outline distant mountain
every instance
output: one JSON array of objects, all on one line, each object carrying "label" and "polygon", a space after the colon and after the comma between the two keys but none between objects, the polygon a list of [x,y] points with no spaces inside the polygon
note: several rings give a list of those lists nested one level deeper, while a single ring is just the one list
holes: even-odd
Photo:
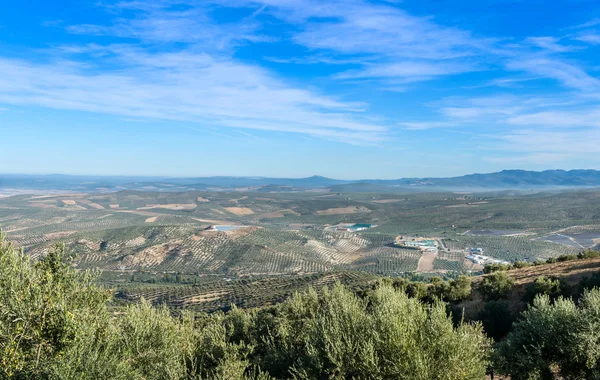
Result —
[{"label": "distant mountain", "polygon": [[366,179],[362,180],[339,180],[318,176],[303,178],[236,177],[226,176],[179,178],[156,177],[107,176],[37,175],[12,174],[0,175],[0,191],[5,193],[14,190],[41,191],[71,191],[88,192],[130,190],[153,191],[186,191],[199,190],[208,191],[244,190],[265,192],[274,191],[302,191],[308,189],[328,189],[333,192],[395,192],[418,191],[467,190],[540,189],[588,187],[600,187],[600,170],[548,170],[544,171],[504,170],[500,172],[483,174],[471,174],[457,177],[439,178],[404,178],[393,180]]}]

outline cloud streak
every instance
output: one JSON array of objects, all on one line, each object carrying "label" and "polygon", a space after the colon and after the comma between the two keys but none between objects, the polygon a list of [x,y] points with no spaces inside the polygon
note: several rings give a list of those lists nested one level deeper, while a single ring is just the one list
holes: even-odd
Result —
[{"label": "cloud streak", "polygon": [[354,143],[377,143],[387,131],[385,127],[368,122],[356,111],[358,104],[346,103],[309,91],[291,87],[262,69],[228,60],[219,60],[205,54],[175,53],[149,55],[135,50],[128,50],[120,47],[114,59],[127,60],[128,64],[110,72],[104,70],[99,73],[63,63],[34,64],[16,60],[0,59],[0,71],[6,76],[0,83],[0,103],[28,105],[96,112],[125,116],[187,121],[209,127],[253,129],[299,133]]}]

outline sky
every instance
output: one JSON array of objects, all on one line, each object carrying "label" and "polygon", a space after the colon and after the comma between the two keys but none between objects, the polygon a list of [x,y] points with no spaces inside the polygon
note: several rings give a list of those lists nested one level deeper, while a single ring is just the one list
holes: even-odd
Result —
[{"label": "sky", "polygon": [[20,0],[0,9],[0,173],[201,176],[223,175],[248,176],[299,177],[318,175],[341,179],[421,177],[443,177],[508,169],[600,169],[600,16],[600,3],[596,0],[412,0],[396,1],[246,0],[60,1]]}]

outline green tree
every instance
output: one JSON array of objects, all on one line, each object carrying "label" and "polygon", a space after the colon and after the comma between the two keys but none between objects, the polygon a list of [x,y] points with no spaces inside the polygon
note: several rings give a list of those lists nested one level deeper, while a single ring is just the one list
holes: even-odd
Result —
[{"label": "green tree", "polygon": [[527,288],[524,297],[524,301],[530,303],[534,300],[536,296],[541,295],[548,295],[552,302],[560,296],[568,296],[568,287],[566,283],[557,278],[548,277],[540,276],[531,284]]},{"label": "green tree", "polygon": [[485,277],[478,287],[479,292],[483,295],[486,300],[496,300],[504,298],[511,292],[514,287],[514,279],[508,276],[506,272],[502,271],[498,271],[490,274]]},{"label": "green tree", "polygon": [[486,361],[489,344],[479,325],[461,324],[455,329],[443,303],[438,302],[428,306],[402,292],[395,291],[392,286],[382,286],[375,290],[368,303],[340,285],[336,285],[330,290],[324,288],[321,297],[314,290],[297,296],[278,307],[269,327],[270,333],[264,347],[257,349],[265,351],[260,367],[278,378],[294,377],[304,379],[386,379],[399,378],[422,379],[480,379],[485,375]]},{"label": "green tree", "polygon": [[46,256],[36,263],[32,262],[29,257],[4,241],[4,236],[0,234],[0,354],[1,358],[0,377],[46,378],[55,364],[68,352],[70,347],[84,335],[98,333],[107,327],[103,322],[107,316],[105,304],[110,297],[110,292],[93,285],[96,275],[91,272],[75,272],[71,266],[71,258],[67,256],[63,245],[55,245]]},{"label": "green tree", "polygon": [[552,304],[548,295],[541,295],[535,298],[533,304],[514,325],[514,329],[499,346],[494,356],[495,368],[500,372],[511,376],[513,380],[528,379],[543,379],[559,377],[567,379],[600,379],[600,290],[595,289],[585,293],[578,307],[571,299],[559,298]]}]

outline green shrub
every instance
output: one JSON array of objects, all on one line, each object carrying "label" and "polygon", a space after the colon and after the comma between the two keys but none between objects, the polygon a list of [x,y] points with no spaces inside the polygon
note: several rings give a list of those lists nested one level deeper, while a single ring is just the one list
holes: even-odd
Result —
[{"label": "green shrub", "polygon": [[552,302],[560,296],[568,296],[568,288],[567,284],[563,281],[557,278],[541,276],[528,286],[524,295],[524,301],[531,304],[537,295],[547,295]]},{"label": "green shrub", "polygon": [[433,294],[440,299],[447,302],[458,302],[466,299],[470,297],[471,293],[471,279],[466,276],[459,276],[457,279],[432,286],[431,289]]},{"label": "green shrub", "polygon": [[279,306],[270,326],[270,333],[263,348],[257,347],[259,351],[265,351],[260,367],[277,378],[324,379],[346,379],[389,378],[432,379],[447,378],[449,373],[458,374],[464,379],[480,379],[485,375],[486,359],[489,343],[478,325],[461,324],[454,328],[443,304],[438,302],[429,307],[389,286],[383,286],[375,290],[369,303],[358,298],[338,284],[330,290],[324,289],[321,297],[314,291],[298,295]]},{"label": "green shrub", "polygon": [[424,299],[428,294],[428,288],[426,284],[422,282],[412,282],[410,283],[409,283],[406,289],[406,293],[409,297],[419,299]]},{"label": "green shrub", "polygon": [[512,267],[517,269],[524,268],[532,266],[532,264],[528,262],[522,261],[517,261],[513,263]]},{"label": "green shrub", "polygon": [[514,287],[514,279],[508,276],[506,272],[495,272],[486,276],[483,280],[478,287],[479,292],[483,295],[486,300],[497,300],[505,297],[511,292]]},{"label": "green shrub", "polygon": [[588,250],[584,250],[578,254],[578,258],[581,259],[587,259],[596,258],[600,257],[600,251]]},{"label": "green shrub", "polygon": [[600,307],[600,290],[595,289],[584,294],[578,307],[571,299],[558,298],[553,304],[547,294],[536,297],[532,305],[514,325],[514,329],[498,347],[494,355],[494,367],[497,372],[511,376],[512,380],[531,379],[551,379],[555,378],[576,379],[596,379],[600,378]]},{"label": "green shrub", "polygon": [[[244,379],[267,380],[273,378],[321,379],[374,378],[446,379],[457,376],[462,379],[480,379],[485,375],[490,345],[480,325],[459,324],[455,327],[446,312],[446,305],[438,300],[429,306],[417,298],[428,295],[425,283],[408,284],[407,290],[420,297],[410,298],[402,291],[395,290],[393,284],[382,284],[363,299],[339,284],[318,293],[313,290],[299,294],[275,307],[246,311],[233,308],[227,313],[172,316],[165,307],[154,307],[145,301],[126,308],[122,314],[109,313],[106,304],[110,293],[94,285],[94,275],[74,270],[62,246],[57,246],[41,262],[34,264],[23,252],[15,251],[11,245],[0,242],[0,378],[33,379]],[[470,280],[459,278],[448,284],[452,294],[464,295]]]},{"label": "green shrub", "polygon": [[489,264],[485,265],[484,270],[483,269],[484,274],[487,274],[499,271],[505,271],[511,269],[511,266],[505,264],[501,264],[491,263],[493,264]]},{"label": "green shrub", "polygon": [[107,315],[105,305],[110,297],[110,293],[93,285],[95,274],[90,272],[75,272],[71,267],[71,259],[66,255],[63,244],[54,246],[45,258],[34,264],[25,253],[14,250],[12,245],[4,243],[4,238],[0,233],[0,377],[44,378],[49,377],[53,367],[83,336],[98,333],[107,329],[103,322]]},{"label": "green shrub", "polygon": [[567,255],[562,255],[557,258],[558,263],[559,262],[563,262],[577,260],[578,258],[578,256],[574,254],[571,254]]}]

